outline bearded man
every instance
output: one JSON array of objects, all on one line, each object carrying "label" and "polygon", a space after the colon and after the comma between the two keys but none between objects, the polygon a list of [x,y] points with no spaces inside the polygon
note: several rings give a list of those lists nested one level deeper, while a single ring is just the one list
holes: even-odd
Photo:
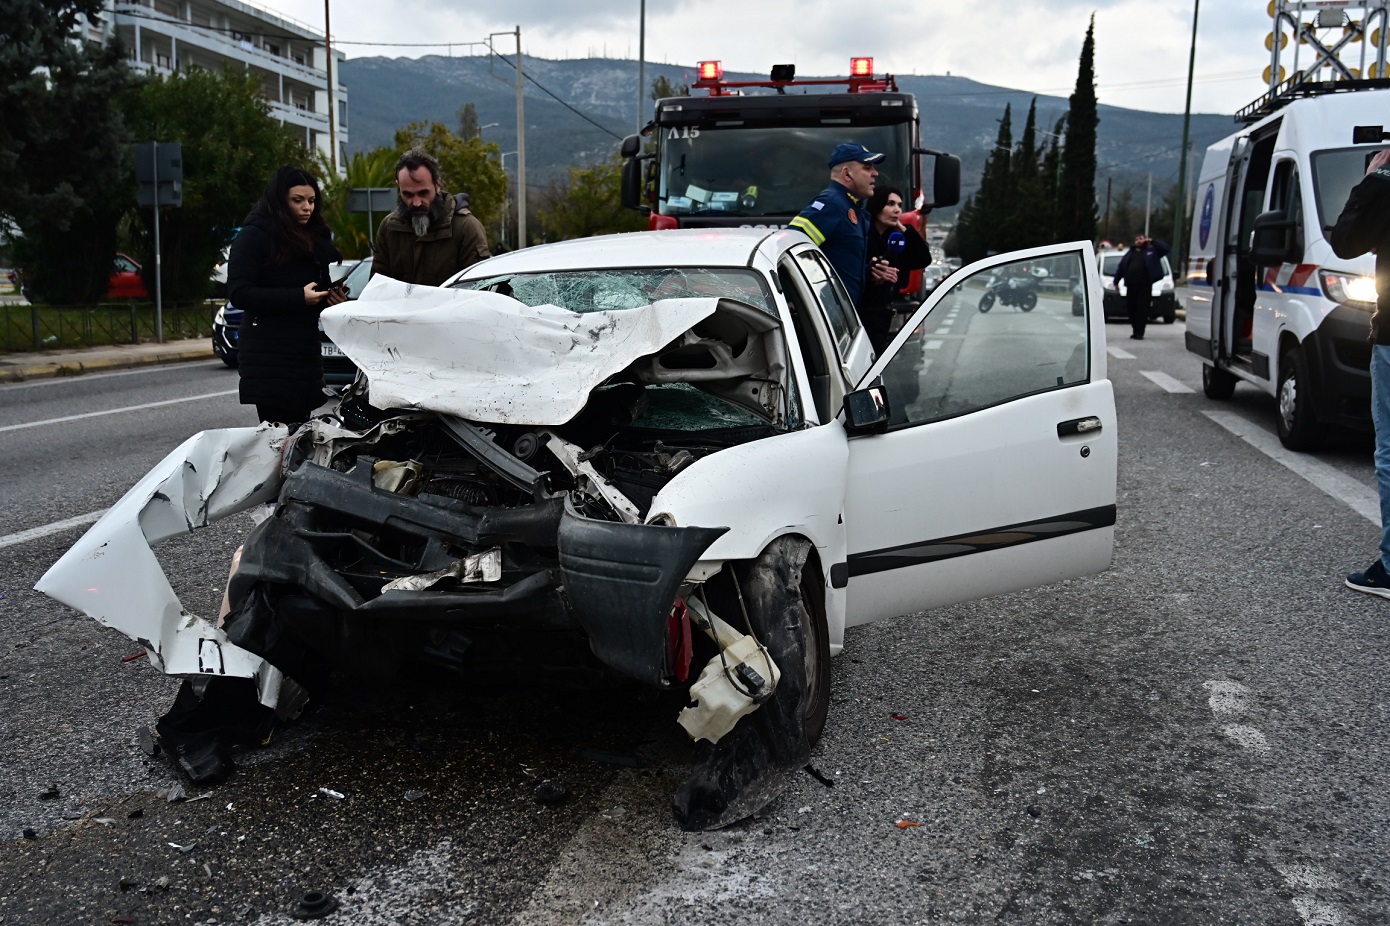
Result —
[{"label": "bearded man", "polygon": [[395,209],[382,220],[376,234],[372,275],[381,274],[407,283],[437,286],[462,269],[490,256],[484,228],[468,207],[443,190],[439,163],[433,156],[418,148],[407,152],[398,159],[396,173],[400,201]]}]

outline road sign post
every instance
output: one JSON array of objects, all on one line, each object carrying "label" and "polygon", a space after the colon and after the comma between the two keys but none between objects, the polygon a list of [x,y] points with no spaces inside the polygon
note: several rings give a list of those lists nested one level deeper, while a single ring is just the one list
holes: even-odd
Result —
[{"label": "road sign post", "polygon": [[368,217],[368,231],[369,247],[374,253],[375,237],[373,214],[377,212],[385,213],[394,209],[397,202],[398,192],[397,187],[387,187],[383,188],[353,188],[349,189],[346,209],[350,213],[366,213]]},{"label": "road sign post", "polygon": [[155,309],[156,340],[161,344],[164,339],[162,313],[162,255],[160,239],[160,206],[181,207],[183,174],[180,143],[163,143],[153,141],[132,146],[137,186],[137,204],[151,206],[154,211]]}]

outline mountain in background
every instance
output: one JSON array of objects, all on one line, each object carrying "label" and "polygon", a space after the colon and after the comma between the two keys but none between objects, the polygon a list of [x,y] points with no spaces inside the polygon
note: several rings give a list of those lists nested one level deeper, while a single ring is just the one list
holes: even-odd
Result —
[{"label": "mountain in background", "polygon": [[[340,70],[350,103],[348,130],[353,152],[392,144],[395,130],[415,120],[430,120],[456,127],[456,112],[466,103],[474,103],[485,140],[496,142],[505,153],[516,150],[516,72],[509,58],[479,56],[459,57],[430,56],[418,59],[372,57],[347,59]],[[572,166],[588,166],[616,154],[622,137],[637,131],[637,61],[609,59],[553,60],[524,57],[525,99],[528,186],[543,186]],[[923,146],[960,155],[966,195],[977,187],[984,160],[993,144],[1006,103],[1012,105],[1015,141],[1021,132],[1033,94],[951,76],[899,76],[899,89],[915,95],[921,113]],[[1103,198],[1108,177],[1115,193],[1128,186],[1142,204],[1148,177],[1152,173],[1155,202],[1176,182],[1183,116],[1100,105],[1099,112],[1097,192]],[[1231,133],[1236,127],[1231,115],[1193,114],[1191,126],[1192,151],[1198,158],[1207,145]],[[1068,107],[1065,97],[1037,95],[1039,130],[1049,132]],[[694,67],[647,63],[647,85],[661,75],[676,84],[695,82]],[[725,73],[728,80],[761,80],[767,75]],[[651,117],[650,93],[643,95],[644,116]]]}]

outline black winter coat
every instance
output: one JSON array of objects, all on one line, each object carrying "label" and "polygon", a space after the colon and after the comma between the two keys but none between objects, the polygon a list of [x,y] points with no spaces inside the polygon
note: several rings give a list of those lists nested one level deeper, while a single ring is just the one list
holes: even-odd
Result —
[{"label": "black winter coat", "polygon": [[878,258],[883,258],[899,270],[899,279],[897,283],[873,283],[871,275],[866,269],[866,282],[859,306],[860,311],[886,309],[896,297],[902,286],[906,285],[908,273],[913,270],[925,268],[933,261],[929,246],[912,226],[907,226],[904,233],[905,247],[900,251],[894,252],[889,249],[888,240],[894,229],[882,232],[872,225],[868,236],[867,253],[869,263]]},{"label": "black winter coat", "polygon": [[238,334],[240,403],[302,410],[306,417],[325,400],[318,315],[322,307],[305,305],[303,289],[308,283],[330,284],[328,264],[340,256],[328,238],[317,239],[313,255],[299,255],[282,264],[272,266],[275,218],[253,212],[231,245],[228,270],[228,303],[246,312]]}]

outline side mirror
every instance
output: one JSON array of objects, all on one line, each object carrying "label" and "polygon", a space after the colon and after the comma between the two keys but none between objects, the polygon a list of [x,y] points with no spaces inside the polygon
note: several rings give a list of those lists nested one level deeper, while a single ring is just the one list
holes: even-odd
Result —
[{"label": "side mirror", "polygon": [[1281,209],[1260,214],[1255,220],[1251,237],[1250,258],[1256,266],[1265,267],[1274,266],[1284,263],[1302,263],[1303,253],[1297,223],[1289,218]]},{"label": "side mirror", "polygon": [[961,163],[959,157],[947,154],[936,155],[933,182],[933,201],[930,205],[935,208],[953,206],[959,202],[960,196]]},{"label": "side mirror", "polygon": [[620,151],[622,159],[630,159],[637,155],[641,149],[641,136],[633,134],[624,138],[622,142]]},{"label": "side mirror", "polygon": [[621,204],[623,208],[649,213],[651,209],[642,203],[642,188],[644,159],[639,157],[631,157],[623,163],[621,174]]},{"label": "side mirror", "polygon": [[845,427],[846,432],[851,435],[885,432],[889,422],[890,410],[886,389],[880,384],[846,394],[844,401]]}]

